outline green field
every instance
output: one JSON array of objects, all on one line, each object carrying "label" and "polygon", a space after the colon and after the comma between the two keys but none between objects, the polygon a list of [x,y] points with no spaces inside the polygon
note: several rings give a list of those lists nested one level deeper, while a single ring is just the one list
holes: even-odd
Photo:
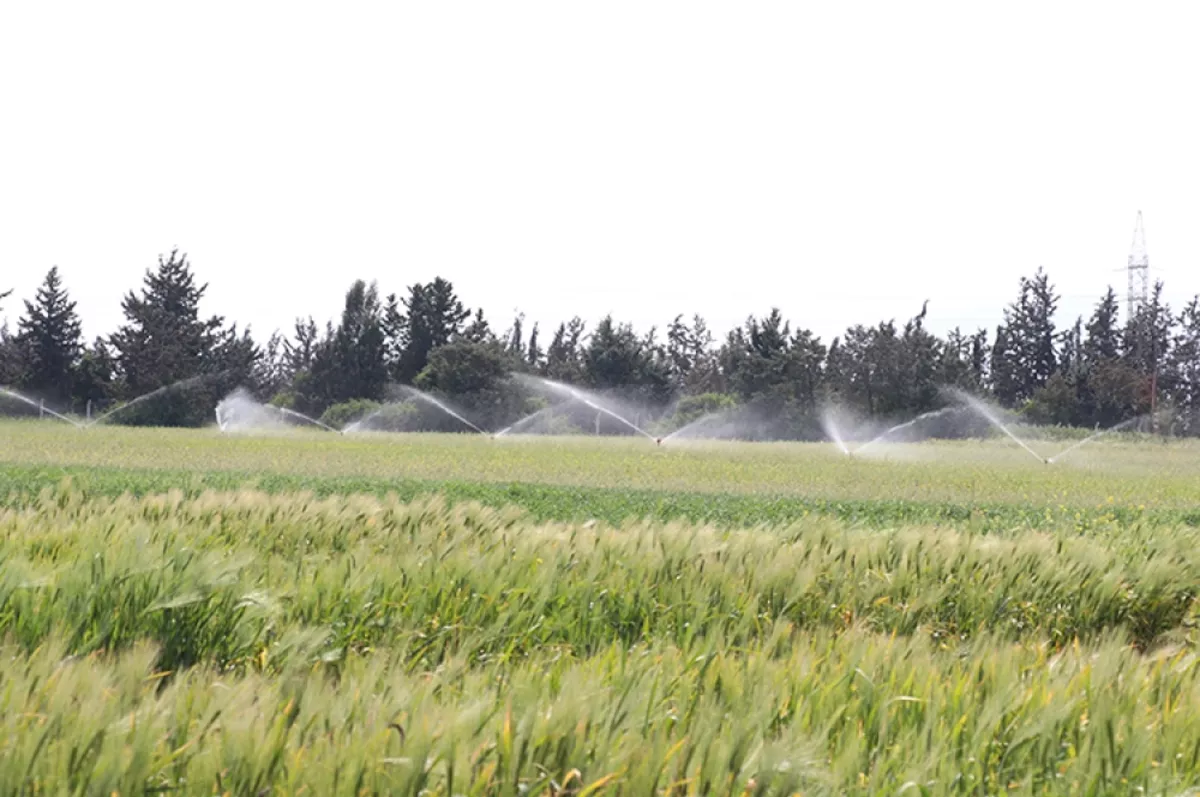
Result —
[{"label": "green field", "polygon": [[[1200,446],[1190,443],[1102,441],[1050,466],[999,440],[895,446],[873,459],[844,457],[828,445],[708,443],[658,447],[643,439],[498,439],[461,435],[222,435],[210,430],[143,430],[0,422],[0,792],[7,794],[881,794],[1180,794],[1200,785],[1200,661],[1196,654],[1200,568]],[[1066,443],[1035,443],[1049,457]]]}]

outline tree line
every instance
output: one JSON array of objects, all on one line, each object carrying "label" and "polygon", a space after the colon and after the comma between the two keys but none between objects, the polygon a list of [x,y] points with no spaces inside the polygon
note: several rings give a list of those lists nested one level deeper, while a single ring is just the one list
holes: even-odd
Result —
[{"label": "tree line", "polygon": [[1132,317],[1120,320],[1117,296],[1110,287],[1089,315],[1060,326],[1056,318],[1059,297],[1044,268],[1021,280],[996,329],[954,330],[941,338],[925,328],[926,307],[906,320],[853,326],[827,344],[774,309],[717,338],[701,316],[677,316],[662,330],[639,331],[609,316],[589,328],[578,316],[545,331],[518,316],[499,332],[480,309],[466,308],[450,281],[439,278],[384,297],[375,284],[356,279],[348,289],[340,318],[321,326],[310,316],[297,319],[292,330],[259,340],[224,318],[200,313],[205,292],[185,254],[175,250],[146,271],[142,284],[122,299],[123,323],[114,333],[85,342],[76,308],[57,268],[51,268],[33,298],[25,300],[14,330],[0,327],[0,383],[42,400],[54,409],[82,414],[90,407],[111,407],[160,390],[164,397],[124,416],[125,422],[170,425],[205,425],[220,397],[239,386],[278,406],[342,422],[388,400],[395,385],[409,385],[451,398],[482,424],[496,429],[539,406],[511,386],[510,374],[523,372],[582,387],[666,414],[663,423],[677,425],[709,412],[734,408],[771,420],[770,436],[804,438],[820,435],[820,409],[829,402],[881,421],[903,420],[942,406],[944,385],[991,398],[1038,424],[1107,427],[1155,410],[1170,414],[1176,433],[1191,434],[1200,400],[1200,296],[1175,313],[1163,300],[1161,281]]}]

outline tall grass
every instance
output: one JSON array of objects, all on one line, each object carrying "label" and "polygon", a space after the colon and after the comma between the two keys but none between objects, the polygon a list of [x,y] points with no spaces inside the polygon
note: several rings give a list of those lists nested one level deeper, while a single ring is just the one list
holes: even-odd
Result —
[{"label": "tall grass", "polygon": [[336,667],[294,661],[274,675],[196,667],[171,677],[155,669],[156,649],[140,642],[119,655],[68,659],[62,642],[51,642],[30,653],[8,649],[0,676],[0,792],[9,793],[365,794],[897,794],[1053,794],[1169,792],[1200,780],[1200,691],[1194,654],[1171,649],[1143,657],[1115,638],[1053,652],[1046,646],[982,637],[945,652],[921,637],[895,638],[856,629],[803,634],[781,623],[751,647],[735,647],[719,636],[686,644],[610,645],[583,657],[555,650],[482,665],[453,656],[434,669],[413,672],[406,657],[381,653]]},{"label": "tall grass", "polygon": [[913,526],[870,532],[823,518],[768,530],[731,530],[680,523],[572,524],[539,522],[516,510],[363,496],[328,498],[243,492],[96,498],[64,486],[0,514],[0,789],[2,793],[362,794],[896,794],[1050,794],[1162,792],[1200,784],[1200,691],[1193,642],[1200,533],[1188,528],[1115,528],[1103,536],[1022,532],[1003,538]]},{"label": "tall grass", "polygon": [[300,627],[327,631],[335,655],[411,642],[411,655],[430,667],[457,653],[479,660],[524,655],[550,645],[587,655],[612,643],[631,645],[655,639],[686,646],[693,639],[718,633],[732,644],[752,644],[783,620],[805,629],[865,626],[881,633],[924,634],[950,645],[984,632],[1014,640],[1042,638],[1058,646],[1118,628],[1140,647],[1189,632],[1200,575],[1200,533],[1187,528],[1116,532],[1102,537],[1027,532],[1004,538],[909,527],[885,531],[860,530],[817,518],[768,532],[672,524],[539,524],[515,510],[358,496],[342,498],[242,493],[87,500],[66,489],[45,493],[34,505],[0,510],[0,631],[29,649],[58,634],[77,652],[118,649],[142,638],[161,645],[161,666],[173,669],[206,659],[233,666],[258,658],[282,630]]}]

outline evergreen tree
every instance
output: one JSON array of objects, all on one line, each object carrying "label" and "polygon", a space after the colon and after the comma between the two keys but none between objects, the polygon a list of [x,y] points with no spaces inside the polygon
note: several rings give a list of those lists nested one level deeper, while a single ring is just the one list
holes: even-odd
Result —
[{"label": "evergreen tree", "polygon": [[1178,330],[1174,337],[1170,355],[1171,369],[1176,379],[1172,397],[1180,413],[1181,431],[1194,433],[1200,423],[1200,296],[1195,296],[1185,307],[1178,319]]},{"label": "evergreen tree", "polygon": [[547,350],[546,356],[545,375],[551,379],[570,384],[579,384],[583,382],[582,348],[585,328],[585,324],[578,316],[567,323],[559,325]]},{"label": "evergreen tree", "polygon": [[608,315],[599,322],[583,352],[582,358],[585,377],[590,385],[602,390],[619,392],[627,397],[657,402],[667,400],[671,391],[669,378],[665,361],[658,356],[653,330],[644,338],[638,338],[630,324],[618,324]]},{"label": "evergreen tree", "polygon": [[525,362],[530,368],[534,372],[540,371],[544,363],[544,355],[539,343],[539,325],[535,322],[530,334],[529,341],[526,350]]},{"label": "evergreen tree", "polygon": [[506,339],[505,350],[512,360],[519,363],[525,361],[525,343],[523,330],[524,314],[519,312],[514,320],[512,325],[506,334]]},{"label": "evergreen tree", "polygon": [[16,386],[21,380],[23,369],[23,364],[19,349],[14,338],[9,329],[7,323],[0,323],[0,386]]},{"label": "evergreen tree", "polygon": [[776,396],[780,398],[774,388],[786,381],[789,363],[790,324],[784,320],[778,308],[774,308],[764,317],[760,319],[750,316],[743,327],[743,333],[728,340],[726,344],[738,347],[742,351],[726,352],[725,359],[730,369],[727,373],[731,388],[746,401]]},{"label": "evergreen tree", "polygon": [[97,410],[103,407],[111,397],[115,366],[114,358],[105,341],[98,336],[90,347],[85,347],[74,371],[73,395],[80,411],[86,413],[90,403]]},{"label": "evergreen tree", "polygon": [[1115,359],[1120,353],[1121,338],[1118,323],[1119,304],[1111,285],[1096,307],[1085,328],[1086,334],[1082,347],[1082,359],[1085,366],[1094,365],[1102,361]]},{"label": "evergreen tree", "polygon": [[286,346],[287,342],[277,329],[268,339],[255,366],[252,381],[259,394],[265,397],[273,397],[285,389],[289,381],[288,367],[286,359],[287,350]]},{"label": "evergreen tree", "polygon": [[992,392],[1001,403],[1008,406],[1015,405],[1022,396],[1022,382],[1020,374],[1020,352],[1013,343],[1009,328],[1005,323],[997,326],[990,354],[989,373]]},{"label": "evergreen tree", "polygon": [[287,380],[293,380],[297,375],[311,370],[320,340],[319,332],[314,320],[311,316],[306,319],[296,318],[292,340],[284,340],[282,357],[284,370]]},{"label": "evergreen tree", "polygon": [[986,330],[980,330],[969,336],[956,327],[949,334],[941,346],[941,354],[936,370],[938,383],[959,388],[975,394],[981,391],[985,388],[987,353]]},{"label": "evergreen tree", "polygon": [[321,391],[331,403],[358,398],[376,400],[382,399],[389,380],[383,310],[379,301],[377,287],[373,282],[369,287],[363,280],[356,280],[347,292],[341,320],[333,335],[331,355],[333,359],[329,382]]},{"label": "evergreen tree", "polygon": [[211,370],[210,355],[219,338],[223,320],[219,317],[200,319],[199,303],[208,285],[197,285],[186,255],[173,250],[165,261],[160,255],[157,269],[146,271],[141,295],[130,293],[121,301],[126,323],[110,338],[127,397],[134,397]]},{"label": "evergreen tree", "polygon": [[490,326],[484,316],[482,309],[477,309],[459,335],[464,341],[474,343],[485,343],[492,342],[494,337],[491,331]]},{"label": "evergreen tree", "polygon": [[900,401],[902,411],[911,414],[927,412],[935,407],[939,393],[939,366],[943,359],[944,343],[924,328],[927,306],[927,302],[919,314],[907,322],[900,340],[899,383],[901,392]]},{"label": "evergreen tree", "polygon": [[439,277],[427,285],[415,284],[409,288],[409,296],[403,300],[405,311],[398,319],[399,337],[399,355],[393,366],[393,375],[399,382],[410,383],[424,369],[430,352],[435,348],[447,344],[462,331],[463,323],[470,315],[456,295],[451,283]]},{"label": "evergreen tree", "polygon": [[1139,306],[1133,318],[1128,320],[1124,336],[1124,357],[1133,368],[1146,377],[1147,392],[1155,386],[1159,389],[1169,391],[1173,380],[1172,375],[1166,366],[1169,362],[1170,346],[1174,320],[1170,308],[1162,299],[1162,281],[1155,284],[1148,301]]},{"label": "evergreen tree", "polygon": [[60,407],[70,406],[75,382],[75,371],[82,348],[81,326],[75,308],[62,283],[56,266],[49,270],[33,302],[25,301],[25,314],[19,319],[16,340],[23,367],[21,382],[22,387]]},{"label": "evergreen tree", "polygon": [[698,315],[694,315],[689,326],[680,314],[669,324],[667,332],[666,354],[675,388],[685,394],[694,395],[719,390],[719,371],[716,356],[712,349],[713,337],[704,319]]},{"label": "evergreen tree", "polygon": [[786,371],[788,382],[787,391],[788,397],[807,413],[816,409],[823,380],[823,365],[827,355],[826,348],[817,336],[807,329],[800,329],[793,334],[789,343],[788,364]]},{"label": "evergreen tree", "polygon": [[1033,279],[1020,278],[1018,299],[1004,310],[1004,323],[998,330],[992,354],[992,376],[994,393],[1002,402],[1011,406],[1028,400],[1057,370],[1056,337],[1053,317],[1057,306],[1058,298],[1043,269],[1039,268]]}]

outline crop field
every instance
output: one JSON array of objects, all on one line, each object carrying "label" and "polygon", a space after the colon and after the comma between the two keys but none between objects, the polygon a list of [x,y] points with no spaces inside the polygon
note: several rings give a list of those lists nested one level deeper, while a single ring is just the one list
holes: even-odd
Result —
[{"label": "crop field", "polygon": [[669,446],[624,439],[499,439],[461,435],[223,435],[211,430],[143,430],[6,422],[0,433],[0,794],[131,794],[732,795],[755,794],[1181,794],[1200,786],[1200,605],[1200,447],[1188,442],[1102,441],[1050,466],[1001,441],[909,444],[872,459],[841,456],[829,445],[712,443]]}]

